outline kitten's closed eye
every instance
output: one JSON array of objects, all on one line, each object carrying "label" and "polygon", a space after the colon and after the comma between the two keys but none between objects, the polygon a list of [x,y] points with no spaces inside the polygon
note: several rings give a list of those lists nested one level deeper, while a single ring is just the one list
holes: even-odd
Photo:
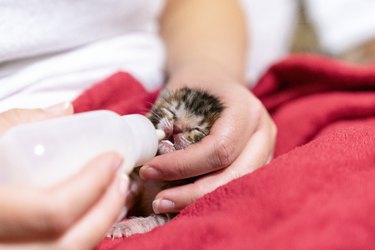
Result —
[{"label": "kitten's closed eye", "polygon": [[178,118],[177,117],[177,116],[175,112],[176,111],[173,111],[167,108],[164,108],[162,109],[166,115],[174,119]]},{"label": "kitten's closed eye", "polygon": [[192,129],[196,131],[194,132],[197,132],[203,134],[205,136],[208,134],[204,133],[206,132],[201,129],[197,127],[197,128]]},{"label": "kitten's closed eye", "polygon": [[172,92],[164,93],[157,101],[154,105],[148,117],[153,123],[156,128],[164,130],[167,135],[169,143],[163,142],[163,146],[172,144],[175,149],[182,149],[199,141],[209,134],[211,128],[214,123],[219,117],[223,109],[223,105],[218,98],[200,89],[183,88]]}]

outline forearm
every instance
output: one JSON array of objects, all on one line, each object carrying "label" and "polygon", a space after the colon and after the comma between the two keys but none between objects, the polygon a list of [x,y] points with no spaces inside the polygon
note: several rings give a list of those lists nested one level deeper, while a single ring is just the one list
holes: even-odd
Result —
[{"label": "forearm", "polygon": [[165,41],[167,50],[167,72],[171,78],[170,82],[178,84],[194,83],[201,84],[223,80],[227,81],[244,83],[244,74],[246,50],[246,37],[244,16],[237,1],[233,0],[169,0],[161,18],[161,34]]}]

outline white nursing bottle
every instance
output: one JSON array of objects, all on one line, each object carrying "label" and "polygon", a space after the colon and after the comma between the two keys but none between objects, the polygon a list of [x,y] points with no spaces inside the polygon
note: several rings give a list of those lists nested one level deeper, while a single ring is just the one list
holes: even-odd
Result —
[{"label": "white nursing bottle", "polygon": [[42,186],[47,186],[55,183],[79,171],[88,161],[101,153],[115,151],[121,154],[124,158],[122,169],[123,173],[129,174],[135,166],[139,166],[156,156],[158,145],[158,141],[164,134],[160,131],[156,130],[151,122],[145,117],[141,115],[130,115],[122,116],[110,111],[94,111],[45,121],[20,125],[9,130],[0,139],[0,183],[26,182]]}]

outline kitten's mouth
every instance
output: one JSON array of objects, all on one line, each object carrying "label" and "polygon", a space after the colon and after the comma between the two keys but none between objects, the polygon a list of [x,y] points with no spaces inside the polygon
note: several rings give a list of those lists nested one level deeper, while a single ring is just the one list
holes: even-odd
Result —
[{"label": "kitten's mouth", "polygon": [[[166,136],[163,141],[167,141],[171,143],[176,150],[179,150],[184,149],[187,147],[192,144],[192,143],[185,138],[183,134],[184,133],[173,133],[173,131],[164,130],[166,135]],[[166,133],[168,132],[170,132],[170,133]]]},{"label": "kitten's mouth", "polygon": [[174,138],[173,127],[169,127],[169,126],[163,129],[165,133],[165,135],[166,135],[164,140],[170,141],[173,145],[175,141]]},{"label": "kitten's mouth", "polygon": [[172,135],[167,136],[165,140],[169,141],[170,142],[174,145],[175,145],[176,141],[175,137],[179,135],[174,134],[170,134]]},{"label": "kitten's mouth", "polygon": [[172,127],[168,127],[164,128],[164,131],[166,135],[164,140],[168,141],[177,149],[183,149],[189,145],[192,144],[186,140],[186,137],[185,139],[181,130],[180,132],[177,128],[176,131],[174,126]]},{"label": "kitten's mouth", "polygon": [[173,145],[175,143],[174,136],[171,136],[166,139],[171,142]]}]

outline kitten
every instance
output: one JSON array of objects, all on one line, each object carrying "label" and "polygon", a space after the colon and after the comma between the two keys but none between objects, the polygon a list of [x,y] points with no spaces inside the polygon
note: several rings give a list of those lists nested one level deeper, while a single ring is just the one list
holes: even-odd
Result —
[{"label": "kitten", "polygon": [[[157,129],[165,131],[166,137],[159,143],[158,154],[163,154],[184,149],[192,144],[197,143],[210,133],[210,130],[214,123],[219,117],[224,108],[219,99],[205,91],[198,89],[194,89],[185,87],[172,92],[165,90],[164,89],[147,116]],[[131,187],[136,187],[138,193],[133,211],[129,211],[129,215],[142,216],[148,217],[134,217],[114,225],[106,236],[113,237],[127,237],[133,234],[147,232],[160,225],[164,224],[171,219],[171,215],[163,214],[153,215],[152,202],[158,192],[169,187],[191,183],[195,178],[190,178],[185,180],[171,181],[142,181],[138,176],[139,168],[137,168],[131,175],[132,182]]]},{"label": "kitten", "polygon": [[166,140],[161,141],[159,148],[159,154],[163,154],[171,152],[171,151],[183,149],[190,145],[199,142],[204,136],[208,135],[213,124],[220,115],[223,109],[223,106],[217,97],[213,96],[202,90],[187,88],[183,88],[171,93],[166,91],[165,90],[152,108],[148,117],[157,129],[165,130],[166,136]]}]

